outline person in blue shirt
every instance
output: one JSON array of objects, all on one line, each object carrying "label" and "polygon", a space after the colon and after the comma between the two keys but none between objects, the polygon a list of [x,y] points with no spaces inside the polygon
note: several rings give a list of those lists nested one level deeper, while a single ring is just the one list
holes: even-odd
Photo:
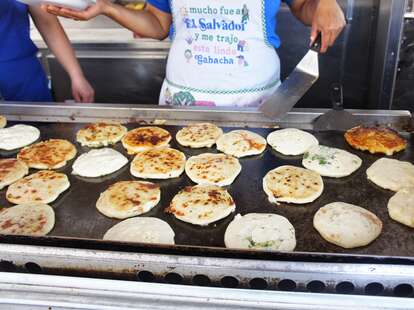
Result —
[{"label": "person in blue shirt", "polygon": [[39,7],[30,7],[15,0],[0,0],[0,94],[6,101],[14,101],[49,102],[53,101],[46,76],[37,57],[38,50],[30,38],[30,28],[29,13],[37,28],[48,46],[69,75],[72,83],[72,95],[77,102],[94,102],[94,90],[85,78],[68,39],[56,16],[49,14]]},{"label": "person in blue shirt", "polygon": [[146,9],[142,11],[129,10],[108,0],[97,0],[96,4],[83,11],[78,11],[48,5],[42,6],[47,12],[78,20],[88,20],[102,13],[142,37],[164,39],[169,35],[172,41],[167,65],[166,76],[160,93],[160,104],[211,106],[257,106],[267,97],[274,93],[280,83],[280,63],[277,52],[280,42],[276,32],[277,27],[276,16],[282,1],[288,4],[292,13],[303,23],[311,26],[311,43],[321,32],[322,40],[321,52],[325,52],[333,44],[345,25],[344,15],[336,0],[212,0],[207,1],[191,0],[148,0]]}]

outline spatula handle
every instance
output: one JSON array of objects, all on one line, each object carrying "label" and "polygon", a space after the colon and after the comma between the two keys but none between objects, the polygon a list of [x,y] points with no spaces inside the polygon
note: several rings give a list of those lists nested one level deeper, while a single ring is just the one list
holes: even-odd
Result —
[{"label": "spatula handle", "polygon": [[333,83],[331,89],[331,97],[332,105],[334,110],[343,110],[343,89],[342,85],[338,83]]},{"label": "spatula handle", "polygon": [[323,33],[319,32],[316,38],[313,42],[310,47],[310,49],[319,53],[321,49],[322,41],[322,34]]}]

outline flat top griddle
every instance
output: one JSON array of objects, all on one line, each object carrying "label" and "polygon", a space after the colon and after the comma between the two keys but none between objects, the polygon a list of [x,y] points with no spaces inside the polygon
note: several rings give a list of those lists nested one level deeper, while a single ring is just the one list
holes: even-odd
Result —
[{"label": "flat top griddle", "polygon": [[[155,208],[143,216],[153,216],[168,222],[176,233],[175,240],[177,245],[190,249],[194,246],[199,250],[224,247],[224,231],[236,214],[259,213],[276,213],[288,218],[296,229],[297,246],[295,251],[311,253],[333,253],[355,255],[373,255],[393,257],[414,257],[414,230],[390,219],[387,210],[388,199],[395,193],[380,188],[367,180],[366,169],[381,156],[355,150],[348,146],[341,132],[313,133],[323,145],[341,148],[350,151],[363,159],[362,167],[351,176],[339,179],[324,178],[325,189],[321,197],[312,203],[303,205],[285,204],[276,205],[269,203],[267,197],[262,188],[262,180],[268,171],[282,165],[290,165],[301,166],[302,156],[288,157],[276,152],[269,145],[263,155],[239,159],[243,171],[228,189],[236,203],[236,212],[224,219],[205,227],[201,227],[185,223],[164,212],[172,199],[183,187],[195,184],[184,174],[177,179],[165,180],[152,180],[161,186],[161,201]],[[48,238],[72,245],[101,240],[106,230],[121,221],[108,218],[97,211],[95,204],[101,192],[105,191],[111,184],[123,180],[138,180],[130,174],[128,165],[112,175],[101,178],[88,179],[72,175],[72,161],[65,167],[57,171],[68,174],[71,184],[70,189],[61,195],[52,205],[56,213],[56,225],[48,237],[38,239],[47,242]],[[354,249],[343,249],[323,240],[313,227],[312,223],[314,214],[321,207],[334,201],[342,201],[358,205],[375,213],[384,223],[383,231],[379,238],[366,247]],[[85,124],[67,123],[42,123],[25,123],[38,127],[41,132],[41,140],[52,138],[68,139],[77,146],[78,154],[87,152],[90,148],[80,146],[75,140],[76,132]],[[404,135],[409,141],[408,149],[392,157],[396,159],[414,162],[414,142],[413,135]],[[207,152],[217,153],[215,148],[192,149],[182,147],[173,139],[170,146],[184,152],[187,157]],[[1,236],[0,242],[10,242],[14,240],[21,242],[29,240],[35,241],[37,238]],[[6,188],[0,191],[0,207],[12,207],[5,199]],[[249,129],[265,137],[274,129]],[[181,126],[159,126],[166,129],[174,136]],[[131,161],[133,157],[128,155],[119,142],[114,148],[128,157]],[[17,152],[0,152],[0,158],[15,156]],[[129,129],[137,128],[138,124],[128,124]],[[156,246],[159,252],[170,247]],[[118,243],[99,241],[112,246]],[[222,128],[226,132],[238,128]],[[30,170],[31,174],[37,170]],[[139,247],[146,248],[145,244]]]}]

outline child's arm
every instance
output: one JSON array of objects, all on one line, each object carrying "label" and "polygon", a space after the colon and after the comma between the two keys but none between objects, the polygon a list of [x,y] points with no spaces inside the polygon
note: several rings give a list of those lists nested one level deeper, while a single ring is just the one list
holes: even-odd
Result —
[{"label": "child's arm", "polygon": [[94,91],[93,89],[85,78],[74,51],[62,27],[56,17],[43,11],[38,7],[30,7],[30,14],[36,26],[47,45],[68,74],[70,77],[72,85],[72,95],[77,102],[94,102]]},{"label": "child's arm", "polygon": [[97,0],[96,4],[83,11],[79,11],[48,5],[43,6],[49,13],[77,20],[88,20],[102,14],[109,17],[124,27],[129,29],[135,33],[142,37],[152,38],[161,40],[166,38],[168,36],[170,27],[172,20],[171,14],[166,13],[149,4],[147,5],[146,10],[140,11],[131,10],[107,0]]}]

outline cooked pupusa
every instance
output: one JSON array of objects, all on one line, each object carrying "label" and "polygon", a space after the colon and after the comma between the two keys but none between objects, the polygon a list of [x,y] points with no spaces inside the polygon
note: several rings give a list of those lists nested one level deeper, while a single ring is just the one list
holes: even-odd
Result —
[{"label": "cooked pupusa", "polygon": [[159,127],[154,126],[150,127],[142,127],[134,129],[125,134],[122,140],[122,144],[129,154],[135,154],[141,151],[143,151],[158,147],[164,147],[168,146],[172,138],[169,132]]},{"label": "cooked pupusa", "polygon": [[29,169],[25,163],[19,160],[12,158],[7,159],[0,159],[0,190],[9,185],[22,178],[29,173]]},{"label": "cooked pupusa", "polygon": [[241,171],[241,166],[238,159],[230,155],[220,154],[205,153],[200,155],[191,157],[187,160],[185,167],[185,171],[188,177],[195,183],[205,185],[211,185],[226,186],[232,184]]},{"label": "cooked pupusa", "polygon": [[285,202],[290,203],[303,204],[312,202],[318,198],[322,194],[324,186],[321,176],[316,172],[306,169],[298,167],[286,165],[287,166],[281,166],[267,173],[263,180],[263,188],[268,197],[269,201],[273,203]]},{"label": "cooked pupusa", "polygon": [[100,123],[89,124],[84,127],[77,132],[76,139],[82,146],[95,147],[99,147],[111,145],[116,143],[120,141],[127,131],[127,128],[118,123],[98,122]]},{"label": "cooked pupusa", "polygon": [[213,124],[209,123],[198,123],[194,124],[191,124],[183,128],[177,132],[176,137],[177,142],[181,145],[187,147],[196,148],[211,147],[215,144],[217,140],[223,133],[222,129]]},{"label": "cooked pupusa", "polygon": [[235,211],[236,206],[233,199],[227,191],[221,187],[208,185],[197,185],[192,187],[187,187],[182,190],[174,197],[166,211],[174,215],[178,219],[185,222],[197,225],[204,226],[217,221],[226,217],[230,214]]},{"label": "cooked pupusa", "polygon": [[148,182],[134,181],[121,181],[112,185],[105,191],[101,194],[96,204],[98,211],[108,217],[120,219],[124,219],[146,213],[155,207],[159,203],[161,195],[160,187],[156,184]]},{"label": "cooked pupusa", "polygon": [[25,177],[10,185],[6,193],[6,199],[10,202],[15,204],[36,203],[42,203],[47,204],[56,200],[60,194],[67,190],[70,186],[69,180],[65,174],[47,170],[43,170]]},{"label": "cooked pupusa", "polygon": [[52,139],[40,142],[24,148],[18,153],[17,158],[25,162],[30,168],[41,169],[57,169],[65,166],[69,160],[73,159],[76,155],[77,151],[74,145],[70,142],[66,140],[58,139]]},{"label": "cooked pupusa", "polygon": [[166,147],[162,147],[140,152],[137,153],[131,164],[130,171],[133,176],[146,179],[164,179],[175,178],[181,175],[184,171],[186,160],[184,153],[174,149]]},{"label": "cooked pupusa", "polygon": [[216,142],[218,150],[226,154],[234,156],[238,158],[249,156],[256,155],[263,153],[266,148],[267,144],[265,139],[259,135],[253,132],[245,130],[236,130],[223,134]]},{"label": "cooked pupusa", "polygon": [[52,208],[46,204],[40,203],[30,203],[18,205],[13,207],[0,209],[0,234],[18,235],[37,236],[43,236],[48,234],[53,229],[55,222],[55,214]]}]

